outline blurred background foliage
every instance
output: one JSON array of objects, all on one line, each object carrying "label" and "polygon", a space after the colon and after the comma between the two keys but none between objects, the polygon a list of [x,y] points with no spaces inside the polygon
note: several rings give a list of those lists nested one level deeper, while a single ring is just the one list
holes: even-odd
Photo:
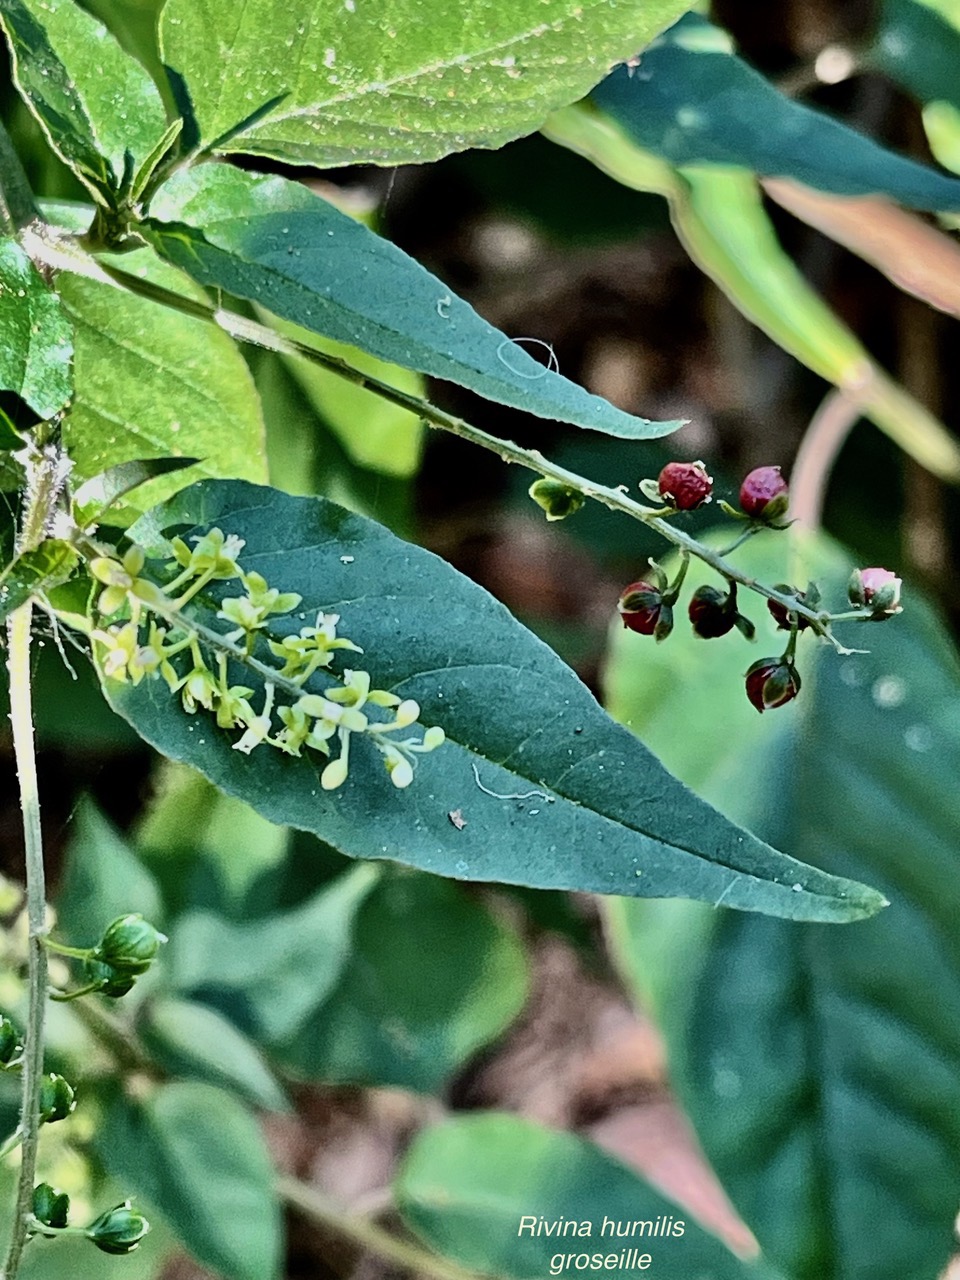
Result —
[{"label": "blurred background foliage", "polygon": [[[568,1200],[543,1201],[568,1216],[597,1179],[611,1204],[630,1196],[592,1147],[544,1147],[522,1127],[450,1128],[415,1149],[390,1196],[398,1160],[422,1125],[454,1111],[494,1108],[589,1136],[637,1170],[735,1252],[670,1255],[735,1277],[759,1245],[786,1280],[932,1280],[947,1263],[960,1195],[960,987],[958,846],[960,468],[959,253],[953,233],[960,202],[948,181],[866,150],[802,113],[810,106],[906,159],[960,173],[960,9],[950,0],[719,0],[639,64],[639,78],[667,58],[646,87],[611,78],[595,101],[615,118],[561,112],[540,136],[419,167],[288,172],[399,243],[509,335],[548,343],[563,373],[631,413],[690,421],[670,439],[641,445],[545,424],[443,384],[427,387],[437,402],[487,430],[538,448],[581,475],[631,487],[674,457],[703,458],[728,499],[749,467],[781,463],[819,541],[761,539],[742,554],[768,579],[830,583],[836,596],[850,562],[890,565],[907,579],[905,615],[868,639],[870,656],[803,655],[804,692],[795,705],[758,720],[738,679],[752,658],[781,642],[752,600],[762,648],[750,651],[736,634],[711,646],[679,632],[663,647],[611,629],[618,593],[662,547],[653,534],[594,505],[552,527],[526,497],[528,477],[333,378],[266,352],[245,352],[262,405],[271,482],[293,493],[322,493],[431,548],[485,587],[550,644],[690,786],[790,854],[883,887],[894,906],[867,925],[802,927],[691,906],[461,886],[393,868],[356,867],[309,836],[278,830],[183,769],[159,762],[103,704],[84,658],[48,635],[38,653],[37,696],[45,827],[61,924],[71,940],[87,941],[119,911],[142,910],[173,936],[156,976],[136,988],[138,1036],[177,1091],[155,1115],[104,1089],[43,1158],[78,1202],[137,1185],[146,1156],[159,1173],[136,1188],[161,1225],[135,1260],[75,1257],[69,1244],[33,1251],[28,1276],[270,1276],[280,1247],[263,1141],[245,1106],[258,1107],[273,1162],[368,1220],[403,1221],[462,1266],[514,1277],[537,1273],[529,1257],[503,1249],[507,1221],[558,1160],[571,1170]],[[185,1145],[196,1155],[212,1114],[250,1158],[236,1195],[250,1217],[239,1240],[188,1208],[173,1173]],[[431,1208],[431,1176],[453,1187],[464,1158],[509,1151],[528,1181],[510,1184],[498,1213],[470,1206],[492,1243],[479,1252]],[[286,1275],[381,1277],[404,1271],[303,1206],[288,1209]],[[49,199],[83,199],[4,79],[1,109],[38,193]],[[132,52],[156,67],[155,0],[85,0]],[[57,1013],[51,1054],[92,1078],[110,1074],[90,1035]],[[0,798],[0,868],[16,876],[19,812],[10,768]],[[676,138],[665,124],[707,104],[718,109]],[[730,1200],[712,1176],[671,1091],[675,1089]],[[0,1079],[0,1115],[12,1124],[14,1095]],[[690,521],[702,533],[715,521],[710,507]],[[623,94],[646,93],[633,118]],[[114,1141],[93,1138],[107,1118]]]}]

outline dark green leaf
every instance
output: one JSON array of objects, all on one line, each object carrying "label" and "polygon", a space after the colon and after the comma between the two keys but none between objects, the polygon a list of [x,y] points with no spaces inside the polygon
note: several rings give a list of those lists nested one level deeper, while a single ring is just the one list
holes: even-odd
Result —
[{"label": "dark green leaf", "polygon": [[173,1074],[206,1081],[232,1090],[256,1106],[275,1111],[289,1110],[289,1105],[255,1045],[221,1014],[205,1005],[190,1001],[166,998],[149,1001],[138,1025],[140,1038],[155,1062]]},{"label": "dark green leaf", "polygon": [[403,874],[384,877],[361,906],[356,919],[352,949],[339,984],[317,1014],[293,1041],[278,1050],[282,1060],[310,1077],[327,1082],[349,1082],[407,1088],[427,1092],[437,1090],[477,1050],[504,1030],[519,1012],[527,993],[527,972],[523,950],[514,934],[455,886],[433,876]]},{"label": "dark green leaf", "polygon": [[121,49],[107,30],[72,0],[0,0],[0,19],[11,44],[16,84],[41,124],[52,146],[83,182],[97,194],[115,194],[130,183],[136,168],[149,156],[168,129],[161,95],[143,67]]},{"label": "dark green leaf", "polygon": [[[657,747],[683,778],[791,853],[841,874],[867,877],[892,899],[888,911],[854,930],[784,929],[775,922],[704,911],[688,904],[610,903],[615,952],[631,984],[653,1002],[667,1036],[673,1076],[720,1178],[766,1251],[795,1280],[887,1280],[938,1274],[949,1254],[960,1174],[960,951],[955,924],[960,912],[956,849],[960,843],[960,812],[953,800],[960,761],[960,669],[952,643],[912,588],[905,590],[904,614],[883,624],[846,627],[844,638],[871,652],[842,658],[826,648],[801,642],[802,693],[789,707],[757,716],[738,687],[747,648],[736,638],[706,642],[679,634],[642,665],[618,645],[609,671],[610,707]],[[849,565],[834,548],[758,538],[740,550],[745,571],[767,580],[818,581],[828,604],[842,604]],[[757,612],[760,654],[779,652],[784,638]]]},{"label": "dark green leaf", "polygon": [[107,1171],[133,1196],[157,1207],[183,1244],[199,1262],[229,1280],[269,1280],[278,1275],[281,1243],[280,1218],[270,1158],[257,1124],[245,1108],[229,1094],[208,1084],[188,1082],[161,1085],[142,1102],[129,1101],[117,1090],[107,1096],[95,1136],[96,1149]]},{"label": "dark green leaf", "polygon": [[0,575],[0,620],[5,618],[34,596],[65,582],[78,563],[77,553],[69,543],[59,539],[46,539],[37,549],[19,555]]},{"label": "dark green leaf", "polygon": [[729,36],[697,15],[689,13],[644,54],[640,68],[620,67],[593,92],[592,99],[638,143],[678,166],[706,164],[740,166],[770,177],[791,177],[809,186],[843,195],[885,194],[910,207],[946,211],[960,209],[960,181],[891,152],[830,117],[787,98],[733,53]]},{"label": "dark green leaf", "polygon": [[623,412],[538,363],[527,351],[487,323],[466,303],[400,249],[296,183],[277,177],[264,177],[224,165],[206,165],[177,175],[160,191],[151,208],[152,219],[144,231],[160,253],[203,285],[223,288],[323,336],[359,347],[382,360],[466,386],[487,398],[543,417],[572,423],[628,438],[659,436],[674,430],[680,423],[652,423]]},{"label": "dark green leaf", "polygon": [[318,6],[311,0],[257,0],[238,8],[228,0],[170,0],[163,10],[161,36],[165,60],[173,70],[195,115],[200,141],[207,146],[324,167],[361,162],[388,164],[427,161],[471,146],[494,147],[535,130],[551,109],[582,97],[614,61],[631,55],[684,10],[683,0],[629,0],[615,5],[599,0],[491,0],[467,10],[435,0],[395,0],[388,8],[347,2]]},{"label": "dark green leaf", "polygon": [[131,912],[139,912],[159,928],[163,914],[158,891],[150,874],[116,830],[88,798],[83,798],[74,812],[65,870],[57,898],[58,935],[76,946],[93,946],[111,920]]},{"label": "dark green leaf", "polygon": [[[571,1133],[552,1131],[510,1115],[487,1114],[455,1119],[422,1132],[407,1155],[395,1185],[397,1203],[406,1224],[435,1249],[460,1264],[494,1276],[528,1280],[606,1269],[591,1259],[612,1257],[631,1275],[646,1272],[662,1280],[775,1280],[764,1263],[740,1260],[624,1166],[592,1144]],[[554,1230],[533,1234],[541,1219]],[[590,1257],[578,1266],[568,1255]],[[640,1266],[644,1253],[651,1261]]]},{"label": "dark green leaf", "polygon": [[882,0],[880,21],[872,47],[867,51],[865,61],[902,85],[923,102],[944,100],[960,108],[960,84],[956,73],[960,53],[960,12],[953,5],[954,21],[949,20],[950,2],[939,5],[918,0]]},{"label": "dark green leaf", "polygon": [[[185,715],[162,682],[146,680],[136,687],[111,680],[104,687],[112,706],[163,754],[189,762],[227,792],[240,795],[271,821],[310,830],[348,856],[396,860],[457,878],[645,896],[681,895],[799,919],[846,920],[874,913],[883,902],[872,890],[825,876],[788,859],[725,820],[669,776],[647,750],[607,716],[571,671],[495,600],[439,559],[323,499],[299,499],[240,483],[204,482],[142,524],[138,535],[149,542],[156,522],[196,522],[246,539],[242,562],[282,591],[297,590],[304,599],[298,616],[281,620],[276,633],[294,634],[321,611],[341,614],[341,632],[361,645],[375,685],[420,702],[423,724],[442,726],[450,741],[423,759],[413,785],[402,793],[389,784],[379,753],[365,740],[355,744],[347,782],[336,793],[321,790],[315,760],[288,757],[266,746],[246,756],[213,723]],[[212,601],[197,616],[216,632],[219,626]],[[306,687],[322,691],[330,681],[317,676]],[[259,683],[249,667],[234,676]]]},{"label": "dark green leaf", "polygon": [[258,1031],[269,1041],[285,1040],[295,1034],[338,982],[350,951],[350,937],[356,912],[378,877],[377,868],[356,866],[297,909],[259,921],[236,924],[210,912],[191,911],[179,917],[169,947],[172,987],[187,993],[201,989],[239,993]]},{"label": "dark green leaf", "polygon": [[51,290],[15,240],[4,237],[0,239],[0,390],[13,392],[24,400],[42,418],[49,418],[63,408],[70,399],[72,385],[71,366],[73,347],[71,327],[56,293]]}]

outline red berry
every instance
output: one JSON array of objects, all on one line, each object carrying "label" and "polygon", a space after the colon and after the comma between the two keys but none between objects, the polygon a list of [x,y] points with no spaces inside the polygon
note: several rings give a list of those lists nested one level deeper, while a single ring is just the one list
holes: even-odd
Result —
[{"label": "red berry", "polygon": [[744,478],[740,490],[739,499],[742,510],[750,517],[769,520],[777,518],[786,511],[789,493],[787,482],[782,478],[780,466],[767,466],[754,469]]},{"label": "red berry", "polygon": [[[790,611],[783,605],[777,601],[768,599],[767,604],[768,610],[776,621],[780,629],[791,630],[791,624],[789,615]],[[788,584],[777,583],[775,589],[783,594],[795,596],[798,602],[802,604],[808,603],[806,594],[798,591]],[[803,630],[811,625],[808,619],[801,616],[798,619],[798,629]]]},{"label": "red berry", "polygon": [[729,593],[725,594],[710,586],[705,585],[697,588],[689,602],[688,613],[694,632],[702,638],[717,638],[726,634],[735,627],[738,615],[735,602]]},{"label": "red berry", "polygon": [[658,487],[661,496],[678,510],[692,510],[709,501],[714,480],[707,474],[703,462],[697,461],[691,463],[671,462],[661,470],[658,480]]},{"label": "red berry", "polygon": [[672,626],[672,610],[669,605],[664,604],[661,592],[655,586],[643,581],[638,581],[627,586],[623,591],[618,602],[618,608],[624,627],[645,635],[656,634],[658,639],[665,638]]},{"label": "red berry", "polygon": [[784,705],[796,697],[801,687],[799,672],[791,662],[774,657],[761,659],[751,665],[746,674],[746,693],[751,704],[760,712]]}]

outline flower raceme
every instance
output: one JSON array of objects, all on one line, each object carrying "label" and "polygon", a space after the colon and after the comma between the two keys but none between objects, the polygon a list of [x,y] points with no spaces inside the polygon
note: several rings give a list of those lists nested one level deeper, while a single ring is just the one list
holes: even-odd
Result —
[{"label": "flower raceme", "polygon": [[[90,561],[91,572],[104,586],[96,605],[101,616],[129,615],[91,632],[104,676],[136,685],[145,678],[161,676],[189,715],[203,710],[214,715],[220,728],[242,730],[232,747],[247,756],[263,744],[298,758],[306,748],[331,758],[334,740],[340,752],[324,766],[319,779],[324,790],[338,789],[348,777],[352,736],[364,735],[381,755],[393,786],[403,789],[412,782],[417,757],[442,745],[445,733],[438,727],[426,728],[421,737],[399,736],[400,731],[418,726],[420,708],[416,702],[373,687],[369,671],[344,669],[342,682],[315,693],[300,689],[319,672],[329,670],[339,651],[362,654],[360,646],[338,632],[339,614],[321,612],[297,633],[276,638],[269,633],[270,618],[291,613],[302,602],[299,594],[271,587],[263,576],[240,568],[244,540],[215,528],[193,539],[193,547],[178,537],[172,541],[174,577],[163,587],[140,575],[146,562],[143,550],[133,546],[120,559],[100,554]],[[209,666],[199,632],[179,612],[210,582],[239,581],[244,593],[223,597],[216,616],[233,628],[215,638],[221,642],[214,667]],[[229,683],[229,660],[250,661],[260,640],[282,665],[271,679],[263,674],[263,663],[255,662],[264,680],[263,702],[255,709],[253,687]],[[379,719],[368,714],[369,707],[390,710],[392,719]],[[173,663],[181,654],[189,657],[189,666]],[[203,642],[216,646],[208,631]],[[292,700],[278,703],[281,692]]]}]

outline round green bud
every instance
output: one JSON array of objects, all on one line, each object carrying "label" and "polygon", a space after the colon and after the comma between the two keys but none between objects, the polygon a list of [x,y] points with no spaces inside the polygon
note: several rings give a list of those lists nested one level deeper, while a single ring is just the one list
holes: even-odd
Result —
[{"label": "round green bud", "polygon": [[168,939],[140,914],[132,913],[117,918],[108,926],[94,952],[95,957],[114,968],[136,974],[145,973],[156,956],[161,944]]},{"label": "round green bud", "polygon": [[96,982],[98,992],[109,998],[120,998],[128,993],[135,984],[137,975],[117,968],[91,957],[84,962],[84,972],[88,982]]},{"label": "round green bud", "polygon": [[125,1202],[101,1214],[86,1230],[85,1234],[98,1248],[107,1253],[117,1255],[127,1254],[137,1248],[140,1242],[150,1229],[147,1220],[138,1212],[132,1208],[129,1201]]},{"label": "round green bud", "polygon": [[0,1067],[5,1067],[19,1057],[22,1051],[22,1043],[18,1029],[12,1021],[4,1015],[0,1015]]},{"label": "round green bud", "polygon": [[32,1211],[35,1217],[46,1226],[54,1228],[62,1228],[67,1227],[70,1201],[67,1194],[56,1189],[47,1183],[40,1183],[34,1188],[32,1206]]},{"label": "round green bud", "polygon": [[42,1078],[40,1091],[39,1118],[41,1123],[52,1123],[65,1119],[76,1108],[75,1090],[64,1077],[51,1072]]}]

